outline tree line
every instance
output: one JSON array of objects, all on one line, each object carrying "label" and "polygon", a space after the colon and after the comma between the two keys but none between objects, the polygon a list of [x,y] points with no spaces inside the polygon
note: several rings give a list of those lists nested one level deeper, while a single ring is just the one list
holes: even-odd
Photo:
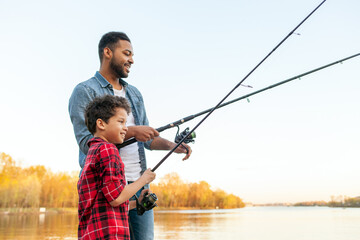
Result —
[{"label": "tree line", "polygon": [[329,207],[360,207],[360,196],[358,197],[339,196],[335,197],[336,196],[331,196],[331,201],[327,203]]},{"label": "tree line", "polygon": [[158,184],[151,184],[151,188],[152,192],[156,193],[159,200],[158,206],[166,208],[179,208],[183,207],[194,208],[241,208],[245,206],[241,198],[232,194],[228,194],[224,191],[219,189],[215,190],[212,190],[210,185],[206,181],[201,181],[198,183],[187,183],[182,180],[177,173],[171,173],[166,175],[160,180]]},{"label": "tree line", "polygon": [[[0,208],[36,208],[40,207],[55,208],[76,208],[78,204],[77,184],[79,172],[65,173],[63,172],[55,173],[41,165],[26,167],[24,168],[16,164],[15,160],[11,156],[4,153],[0,153]],[[165,176],[156,184],[151,184],[151,190],[157,195],[158,199],[157,203],[159,207],[170,208],[239,208],[246,206],[240,198],[232,194],[228,194],[222,190],[212,190],[209,184],[204,181],[197,183],[184,183],[176,173],[172,173]]]},{"label": "tree line", "polygon": [[18,166],[11,156],[4,153],[0,153],[0,208],[26,208],[49,207],[53,208],[76,207],[78,199],[77,194],[77,185],[78,173],[74,173],[70,174],[66,173],[54,173],[43,166],[32,166],[25,168]]},{"label": "tree line", "polygon": [[293,205],[296,206],[319,206],[338,207],[360,207],[360,197],[356,197],[340,196],[334,197],[336,196],[331,196],[331,201],[328,202],[324,201],[318,201],[300,202]]}]

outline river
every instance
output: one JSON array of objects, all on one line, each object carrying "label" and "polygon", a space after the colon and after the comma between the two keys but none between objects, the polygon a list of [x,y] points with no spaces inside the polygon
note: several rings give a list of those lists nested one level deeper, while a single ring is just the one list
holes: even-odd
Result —
[{"label": "river", "polygon": [[[161,211],[155,211],[155,239],[160,240],[177,239],[181,240],[200,239],[218,239],[223,240],[228,239],[251,240],[360,240],[360,208],[347,208],[309,207],[247,207],[242,209],[222,210],[195,210]],[[12,240],[39,239],[77,239],[77,215],[73,213],[69,214],[48,214],[22,215],[0,215],[0,239]]]}]

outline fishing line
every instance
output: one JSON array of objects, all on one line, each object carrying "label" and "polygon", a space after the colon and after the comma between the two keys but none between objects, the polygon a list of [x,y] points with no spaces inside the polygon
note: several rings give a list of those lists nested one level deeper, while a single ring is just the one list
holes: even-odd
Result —
[{"label": "fishing line", "polygon": [[[232,92],[240,86],[252,88],[252,86],[243,84],[243,83],[261,64],[289,37],[293,34],[298,34],[294,32],[314,13],[326,0],[324,0],[308,15],[281,41],[276,46],[273,50],[269,53],[240,81],[214,108],[212,108],[204,111],[198,114],[189,116],[176,122],[167,125],[156,129],[159,133],[169,128],[174,127],[192,119],[203,114],[210,113],[202,119],[191,131],[187,132],[188,134],[183,139],[187,139],[202,122],[216,109],[229,104],[235,101],[235,100],[232,101],[223,105],[221,105]],[[123,143],[115,145],[119,148],[121,148],[138,141],[134,138],[130,138]],[[180,144],[184,141],[180,141],[165,157],[165,160]],[[158,163],[153,170],[156,170],[159,165]],[[163,160],[160,161],[163,162]]]},{"label": "fishing line", "polygon": [[[353,55],[312,70],[301,74],[296,76],[274,84],[267,87],[251,93],[219,105],[217,109],[226,106],[230,104],[249,97],[281,85],[297,79],[301,80],[301,77],[305,76],[337,64],[341,63],[355,57],[360,56],[360,53]],[[213,110],[211,109],[206,110],[179,120],[173,123],[161,127],[162,131],[172,127],[176,127],[178,128],[175,139],[175,142],[179,142],[181,140],[186,143],[193,142],[195,137],[195,131],[188,135],[189,129],[190,128],[186,128],[182,133],[179,133],[180,129],[179,130],[179,125],[196,117],[204,114]],[[142,215],[146,211],[151,209],[156,206],[157,197],[153,192],[149,195],[145,195],[142,201],[140,203],[138,199],[135,194],[136,200],[136,207],[138,215]],[[188,152],[188,149],[183,145],[184,149],[185,147]]]},{"label": "fishing line", "polygon": [[197,129],[214,111],[225,101],[227,97],[233,93],[253,72],[279,47],[310,17],[326,0],[324,0],[294,28],[286,37],[277,44],[275,48],[268,53],[248,74],[223,98],[201,121],[191,130],[188,133],[174,148],[167,153],[163,159],[159,161],[159,163],[151,170],[154,172],[171,154],[183,143],[185,139]]},{"label": "fishing line", "polygon": [[[360,56],[360,53],[358,53],[339,60],[333,62],[303,73],[287,79],[268,86],[259,90],[253,92],[227,102],[220,105],[216,108],[218,109],[228,105],[234,103],[243,99],[246,99],[250,97],[265,91],[279,86],[289,82],[311,74],[324,69],[332,66],[336,64],[342,63],[353,58]],[[174,122],[161,127],[157,129],[160,132],[173,127],[176,127],[184,123],[193,119],[209,112],[213,109],[211,108],[208,109],[193,115],[191,115],[181,119]]]}]

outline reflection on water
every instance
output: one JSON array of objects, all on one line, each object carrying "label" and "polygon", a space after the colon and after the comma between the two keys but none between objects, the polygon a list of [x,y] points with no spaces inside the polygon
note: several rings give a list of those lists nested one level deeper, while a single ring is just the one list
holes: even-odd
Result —
[{"label": "reflection on water", "polygon": [[263,240],[360,240],[360,209],[350,209],[319,207],[250,207],[245,209],[227,210],[187,211],[176,211],[158,212],[155,216],[155,232],[157,240],[174,239],[184,240],[187,239],[218,239]]},{"label": "reflection on water", "polygon": [[[318,207],[249,207],[249,208],[230,210],[198,210],[176,211],[155,211],[155,239],[160,240],[177,239],[181,240],[194,239],[218,239],[222,240],[229,239],[254,240],[360,240],[360,209],[349,209]],[[77,226],[78,222],[76,213],[71,214],[4,215],[0,215],[0,239],[15,239],[19,240],[28,239],[77,239]]]},{"label": "reflection on water", "polygon": [[78,219],[76,214],[27,214],[23,215],[21,214],[19,215],[0,215],[0,239],[12,240],[39,239],[77,239],[77,229]]},{"label": "reflection on water", "polygon": [[[214,234],[222,231],[222,226],[228,222],[233,222],[241,211],[237,209],[235,210],[197,210],[175,211],[164,211],[158,212],[155,216],[155,231],[156,239],[209,239],[212,237],[219,239]],[[235,224],[240,224],[241,220],[241,217],[236,220]]]}]

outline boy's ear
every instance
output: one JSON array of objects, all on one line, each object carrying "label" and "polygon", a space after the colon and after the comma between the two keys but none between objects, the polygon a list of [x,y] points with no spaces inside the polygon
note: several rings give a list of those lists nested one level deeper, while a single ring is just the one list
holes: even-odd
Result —
[{"label": "boy's ear", "polygon": [[96,122],[96,127],[101,130],[104,130],[105,128],[105,122],[101,119],[97,119]]}]

